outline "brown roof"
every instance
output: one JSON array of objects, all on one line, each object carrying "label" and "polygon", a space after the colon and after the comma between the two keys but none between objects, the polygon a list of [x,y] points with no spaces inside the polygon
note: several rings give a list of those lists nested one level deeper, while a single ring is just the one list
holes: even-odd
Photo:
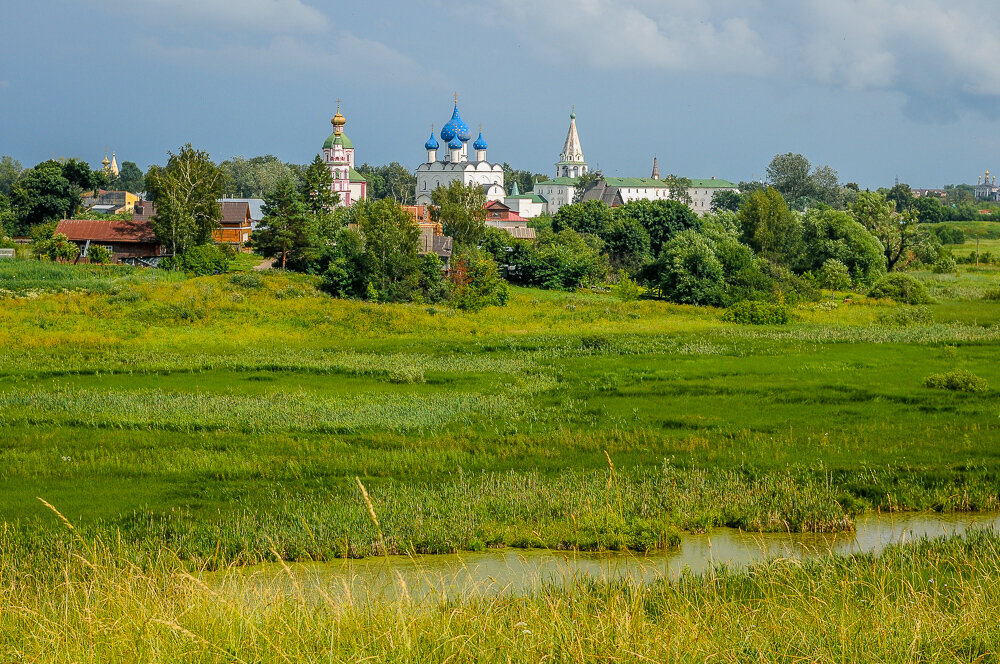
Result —
[{"label": "brown roof", "polygon": [[121,220],[103,219],[101,220],[61,220],[55,229],[55,234],[64,234],[72,241],[116,242],[156,243],[157,239],[151,223],[147,220]]},{"label": "brown roof", "polygon": [[222,210],[222,219],[221,223],[242,225],[250,223],[250,208],[247,202],[225,201],[221,202]]}]

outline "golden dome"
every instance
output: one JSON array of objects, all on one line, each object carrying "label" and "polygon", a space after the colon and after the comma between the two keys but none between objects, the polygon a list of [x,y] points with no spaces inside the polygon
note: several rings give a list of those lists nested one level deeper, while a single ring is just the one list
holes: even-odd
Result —
[{"label": "golden dome", "polygon": [[333,125],[335,133],[341,133],[342,129],[346,123],[346,119],[340,112],[340,103],[338,100],[338,105],[336,114],[331,120],[331,124]]}]

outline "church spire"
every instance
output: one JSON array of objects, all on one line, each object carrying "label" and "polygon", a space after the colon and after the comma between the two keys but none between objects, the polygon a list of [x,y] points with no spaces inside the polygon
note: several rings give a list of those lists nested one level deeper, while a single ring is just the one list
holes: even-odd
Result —
[{"label": "church spire", "polygon": [[556,177],[576,177],[588,173],[588,168],[584,158],[576,124],[575,107],[570,116],[570,125],[559,162],[556,169]]},{"label": "church spire", "polygon": [[660,179],[659,174],[658,168],[657,157],[654,155],[654,159],[651,178],[659,180]]}]

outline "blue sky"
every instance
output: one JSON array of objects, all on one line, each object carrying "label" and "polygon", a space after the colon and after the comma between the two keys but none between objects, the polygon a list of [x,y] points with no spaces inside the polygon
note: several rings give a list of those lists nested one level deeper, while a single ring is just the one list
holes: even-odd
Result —
[{"label": "blue sky", "polygon": [[51,156],[79,156],[97,165],[107,148],[144,169],[187,141],[217,159],[272,153],[287,161],[306,163],[320,150],[339,97],[360,162],[420,164],[431,123],[438,127],[450,117],[453,92],[458,91],[463,119],[490,142],[489,158],[550,175],[565,136],[570,108],[575,105],[585,156],[609,175],[648,176],[655,154],[662,173],[741,180],[761,176],[773,154],[792,151],[837,169],[842,180],[876,188],[898,179],[924,188],[975,180],[987,168],[1000,171],[1000,17],[986,5],[926,0],[454,0],[39,0],[7,1],[0,8],[0,154],[11,154],[28,166]]}]

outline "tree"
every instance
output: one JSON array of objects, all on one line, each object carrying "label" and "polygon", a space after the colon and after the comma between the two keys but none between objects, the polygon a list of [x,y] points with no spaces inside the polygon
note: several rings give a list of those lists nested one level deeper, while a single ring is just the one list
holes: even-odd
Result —
[{"label": "tree", "polygon": [[176,154],[170,153],[166,167],[152,167],[146,177],[146,188],[156,205],[157,213],[152,218],[153,229],[161,243],[170,247],[172,253],[182,253],[191,247],[209,242],[221,219],[221,205],[217,202],[224,192],[224,173],[210,158],[207,152],[196,150],[188,143]]},{"label": "tree", "polygon": [[391,198],[371,201],[361,201],[355,204],[355,222],[364,240],[364,252],[366,257],[368,282],[377,294],[378,301],[411,301],[419,290],[421,269],[418,248],[420,231],[411,214]]},{"label": "tree", "polygon": [[786,153],[775,156],[767,168],[767,177],[772,187],[777,190],[786,201],[791,201],[796,204],[802,199],[813,196],[813,182],[810,176],[810,162],[801,154]]},{"label": "tree", "polygon": [[332,239],[340,226],[336,222],[335,207],[340,199],[340,194],[332,191],[332,178],[328,167],[320,156],[316,156],[303,174],[302,198],[309,213],[315,218],[318,232],[321,238]]},{"label": "tree", "polygon": [[649,233],[651,250],[654,256],[658,256],[663,244],[675,235],[685,230],[701,228],[701,221],[693,211],[686,205],[678,201],[670,200],[655,200],[637,199],[617,209],[619,215],[633,219],[639,223]]},{"label": "tree", "polygon": [[637,274],[641,268],[650,258],[651,243],[649,234],[638,220],[628,217],[620,217],[615,219],[601,236],[605,243],[605,251],[613,267],[627,270],[630,274]]},{"label": "tree", "polygon": [[33,243],[32,247],[35,254],[40,257],[47,257],[51,260],[73,261],[79,254],[79,248],[75,243],[70,241],[66,235],[59,233],[47,239],[39,240]]},{"label": "tree", "polygon": [[63,176],[72,184],[79,187],[80,191],[93,191],[109,186],[109,181],[107,175],[100,171],[93,171],[88,163],[74,158],[70,158],[61,164]]},{"label": "tree", "polygon": [[17,218],[15,234],[23,234],[28,232],[32,226],[48,221],[71,217],[80,205],[80,189],[72,184],[64,175],[61,165],[54,161],[45,161],[23,172],[13,187],[10,198],[11,203]]},{"label": "tree", "polygon": [[831,207],[842,208],[844,195],[840,185],[837,171],[827,165],[816,168],[810,176],[811,182],[812,196],[818,201]]},{"label": "tree", "polygon": [[946,212],[939,199],[929,196],[925,196],[914,200],[914,209],[919,223],[936,223],[946,221]]},{"label": "tree", "polygon": [[445,233],[453,238],[454,243],[462,247],[476,247],[484,235],[486,214],[484,207],[486,203],[485,195],[480,187],[474,184],[465,185],[461,181],[453,180],[447,187],[439,186],[432,193],[432,202],[436,209],[433,214],[444,226]]},{"label": "tree", "polygon": [[9,200],[6,196],[0,193],[0,239],[13,235],[16,222],[16,218]]},{"label": "tree", "polygon": [[280,257],[282,270],[287,267],[289,254],[294,254],[300,264],[306,262],[317,249],[318,242],[316,216],[310,215],[291,177],[287,177],[276,184],[272,191],[264,195],[263,219],[251,238],[252,246],[264,257]]},{"label": "tree", "polygon": [[570,228],[557,233],[546,231],[539,233],[535,246],[515,245],[509,259],[512,267],[512,278],[520,283],[546,288],[571,290],[586,284],[596,282],[606,277],[609,269],[606,257],[600,255],[604,244],[596,235],[580,234]]},{"label": "tree", "polygon": [[411,205],[415,202],[416,176],[398,162],[392,162],[388,165],[376,166],[365,163],[357,167],[356,171],[367,179],[367,197],[374,200],[385,198],[390,198],[404,205]]},{"label": "tree", "polygon": [[589,172],[578,177],[574,192],[573,203],[577,203],[581,202],[586,191],[602,180],[604,176],[599,172]]},{"label": "tree", "polygon": [[893,203],[896,211],[901,213],[915,209],[916,200],[909,185],[902,183],[897,183],[885,193],[885,199]]},{"label": "tree", "polygon": [[689,191],[692,187],[690,178],[681,177],[671,174],[663,178],[663,182],[668,188],[668,195],[670,200],[678,201],[689,206],[693,203]]},{"label": "tree", "polygon": [[885,273],[885,259],[882,246],[874,236],[847,213],[830,209],[811,210],[804,216],[802,234],[804,248],[799,270],[820,272],[829,261],[835,261],[845,266],[853,280],[869,284]]},{"label": "tree", "polygon": [[729,189],[722,189],[714,192],[711,203],[711,211],[714,213],[725,211],[737,212],[742,204],[744,199],[744,195],[737,191]]},{"label": "tree", "polygon": [[763,190],[754,191],[747,196],[737,215],[740,228],[740,240],[749,246],[759,255],[769,260],[786,265],[792,265],[797,261],[801,230],[797,218],[789,209],[780,192],[771,186]]},{"label": "tree", "polygon": [[124,161],[121,166],[119,175],[111,184],[117,189],[136,194],[143,192],[145,186],[144,179],[144,175],[135,162],[129,161]]},{"label": "tree", "polygon": [[88,257],[91,263],[98,264],[106,264],[111,262],[112,258],[112,253],[102,245],[94,245],[89,248],[87,257]]},{"label": "tree", "polygon": [[0,160],[0,194],[6,196],[10,195],[13,187],[23,170],[22,164],[11,156],[5,155]]},{"label": "tree", "polygon": [[590,200],[561,206],[553,217],[552,230],[558,232],[567,229],[572,229],[579,233],[587,233],[602,236],[607,232],[615,218],[612,209],[602,201],[596,200]]},{"label": "tree", "polygon": [[894,203],[887,200],[885,196],[876,192],[865,191],[859,193],[857,201],[849,209],[851,216],[879,240],[883,248],[887,270],[891,271],[902,257],[910,244],[914,230],[912,226],[912,213],[908,211],[902,215],[894,212]]},{"label": "tree", "polygon": [[657,259],[645,269],[641,278],[659,291],[662,297],[676,303],[717,306],[722,304],[725,286],[723,265],[716,255],[711,241],[699,232],[689,229],[679,233],[666,243]]}]

